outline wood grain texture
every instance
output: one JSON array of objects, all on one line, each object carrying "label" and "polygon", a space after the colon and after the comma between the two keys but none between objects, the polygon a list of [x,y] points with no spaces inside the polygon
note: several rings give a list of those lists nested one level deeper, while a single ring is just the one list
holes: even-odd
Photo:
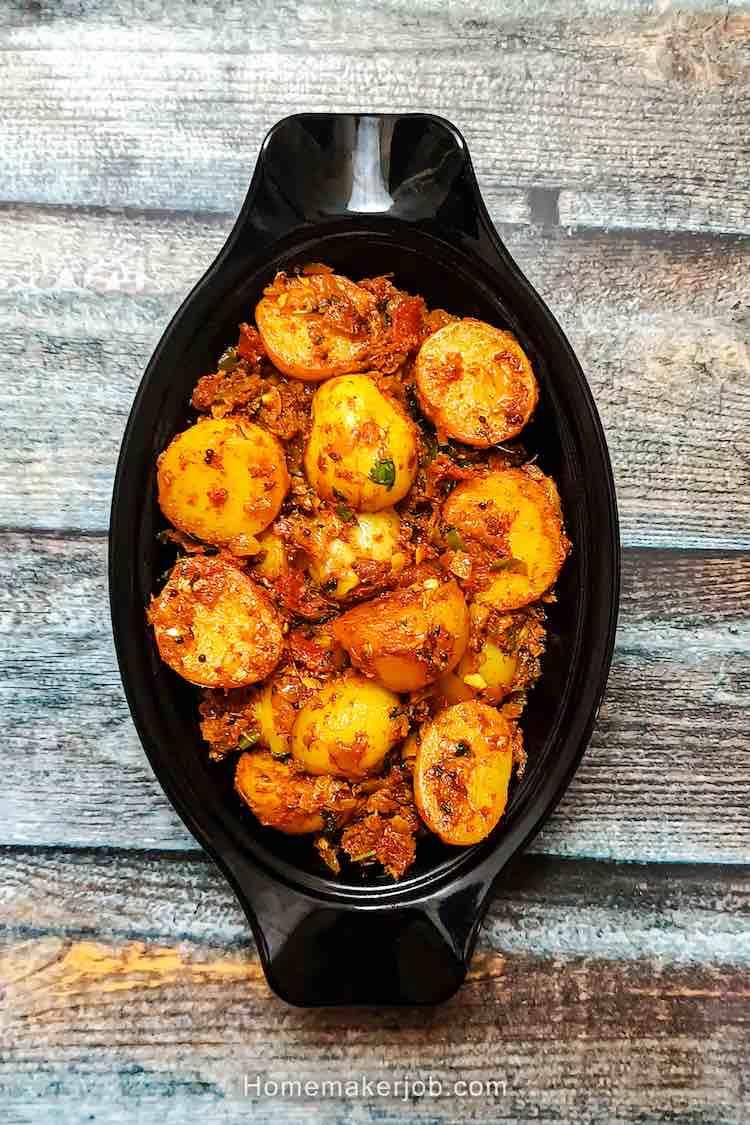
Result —
[{"label": "wood grain texture", "polygon": [[[670,970],[647,965],[586,962],[568,967],[524,957],[480,956],[456,1000],[437,1011],[393,1010],[299,1013],[268,997],[257,963],[242,954],[181,944],[180,948],[43,939],[7,953],[8,997],[15,1013],[3,1076],[6,1121],[40,1121],[40,1104],[69,1122],[135,1120],[181,1122],[196,1116],[207,1122],[237,1121],[242,1114],[273,1122],[406,1121],[424,1119],[449,1122],[487,1119],[523,1122],[542,1119],[574,1123],[698,1121],[744,1124],[748,1107],[742,1074],[747,1064],[746,977],[725,968]],[[359,1097],[242,1096],[243,1081],[281,1082],[395,1081],[433,1076],[442,1093],[428,1101],[368,1093]],[[500,1092],[461,1099],[451,1095],[454,1082],[501,1082]]]},{"label": "wood grain texture", "polygon": [[[743,1077],[747,1062],[750,869],[594,864],[535,857],[520,859],[493,902],[467,983],[455,999],[438,1009],[295,1011],[269,994],[239,909],[209,861],[195,856],[0,850],[0,870],[5,891],[0,909],[0,985],[5,989],[0,1024],[3,1108],[8,1122],[56,1120],[139,1121],[238,1121],[246,1115],[272,1122],[408,1121],[543,1120],[584,1123],[691,1121],[744,1123],[749,1104]],[[431,1098],[351,1097],[254,1096],[252,1082],[414,1079],[431,1075],[443,1090]],[[453,1095],[455,1080],[501,1083],[473,1098]],[[246,1074],[252,1094],[242,1096]]]},{"label": "wood grain texture", "polygon": [[563,224],[747,232],[750,228],[750,192],[746,178],[750,10],[746,4],[717,8],[637,3],[539,4],[449,3],[328,4],[315,0],[278,5],[265,0],[249,9],[235,0],[203,6],[118,0],[61,6],[45,2],[12,7],[3,15],[5,144],[14,157],[0,169],[0,197],[15,200],[237,210],[264,133],[279,117],[301,110],[422,110],[443,113],[465,131],[493,217],[504,222],[529,220],[535,189],[557,192]]},{"label": "wood grain texture", "polygon": [[[518,857],[502,876],[485,920],[478,946],[481,953],[520,954],[569,961],[584,957],[613,961],[661,960],[670,964],[750,965],[750,866],[618,863],[526,854]],[[194,944],[237,949],[253,944],[246,919],[223,877],[202,852],[145,851],[118,849],[63,849],[0,847],[0,931],[5,941],[44,937],[154,943],[173,946],[184,940]]]},{"label": "wood grain texture", "polygon": [[[0,403],[0,821],[0,863],[0,1112],[4,1125],[240,1123],[311,1125],[552,1121],[574,1125],[745,1125],[750,1118],[750,781],[747,718],[750,695],[750,268],[750,214],[750,4],[632,0],[384,0],[380,3],[252,0],[17,0],[0,6],[3,126],[0,144],[0,345],[6,360]],[[124,702],[109,635],[103,535],[117,450],[139,376],[172,312],[221,247],[243,198],[263,133],[281,115],[301,109],[437,110],[465,132],[486,200],[512,253],[559,318],[587,372],[607,430],[617,479],[625,544],[623,606],[611,682],[592,745],[561,807],[534,848],[506,872],[486,918],[469,981],[453,1001],[438,1009],[295,1011],[269,994],[244,917],[226,884],[171,811],[140,749]],[[243,1090],[252,1081],[437,1080],[440,1095],[302,1093]],[[497,1083],[473,1097],[456,1095],[455,1081]],[[664,861],[620,865],[607,857]]]},{"label": "wood grain texture", "polygon": [[[745,609],[750,591],[750,569],[743,555],[716,556],[705,553],[629,552],[625,556],[624,589],[616,656],[604,706],[589,750],[562,805],[534,847],[554,853],[624,858],[728,860],[741,863],[750,853],[750,774],[748,770],[747,709],[750,692],[750,630]],[[0,830],[3,842],[187,848],[192,843],[164,799],[136,739],[122,694],[110,636],[105,583],[105,544],[102,539],[39,537],[18,533],[0,537],[0,631],[4,680],[0,687],[6,784],[0,793]],[[116,807],[110,785],[116,784]]]},{"label": "wood grain texture", "polygon": [[[509,226],[500,231],[513,254],[561,321],[587,373],[607,430],[618,487],[623,540],[627,544],[750,548],[750,239],[663,236],[637,237]],[[6,265],[0,296],[0,343],[7,358],[23,373],[23,395],[11,379],[0,385],[0,520],[7,526],[101,530],[107,525],[112,477],[124,425],[142,370],[173,311],[219,250],[232,223],[228,216],[190,216],[6,207],[0,214],[0,258]]]},{"label": "wood grain texture", "polygon": [[[237,1122],[246,1116],[267,1122],[383,1122],[499,1120],[522,1123],[543,1120],[582,1125],[679,1121],[745,1125],[748,1106],[744,1080],[747,1062],[747,974],[723,967],[675,969],[647,963],[582,962],[567,964],[521,956],[480,955],[457,998],[437,1010],[394,1009],[295,1011],[269,996],[258,966],[246,953],[180,943],[179,947],[50,938],[11,946],[4,961],[9,1009],[4,1047],[3,1104],[8,1123],[159,1121]],[[376,1095],[371,1084],[363,1095],[256,1095],[243,1084],[298,1081],[321,1083],[379,1081],[426,1080],[431,1074],[441,1093],[431,1098]],[[453,1094],[456,1081],[500,1084],[472,1098]]]}]

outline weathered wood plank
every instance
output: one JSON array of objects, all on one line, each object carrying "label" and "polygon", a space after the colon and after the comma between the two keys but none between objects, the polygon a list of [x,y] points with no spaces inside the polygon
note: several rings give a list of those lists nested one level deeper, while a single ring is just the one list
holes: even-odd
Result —
[{"label": "weathered wood plank", "polygon": [[[747,1105],[741,1077],[747,1060],[750,869],[580,862],[528,856],[517,863],[492,903],[467,985],[451,1003],[438,1009],[293,1011],[268,994],[242,912],[209,861],[198,855],[0,849],[0,957],[0,1038],[4,1061],[0,1090],[7,1122],[84,1121],[92,1111],[100,1121],[145,1120],[183,1121],[197,1114],[208,1122],[238,1121],[241,1110],[271,1122],[408,1121],[465,1121],[492,1113],[496,1120],[551,1120],[580,1123],[672,1120],[742,1122]],[[388,1082],[429,1076],[443,1088],[424,1101],[366,1093],[360,1098],[253,1095],[253,1081],[334,1081],[356,1076]],[[454,1081],[500,1081],[500,1088],[472,1098],[454,1096]],[[251,1097],[242,1097],[247,1074]]]},{"label": "weathered wood plank", "polygon": [[[750,357],[747,346],[750,300],[750,240],[670,236],[649,239],[506,227],[501,231],[517,260],[548,301],[572,340],[592,385],[608,433],[618,486],[623,537],[625,544],[750,547]],[[23,374],[23,395],[11,379],[0,385],[0,518],[5,525],[100,530],[107,524],[111,481],[122,431],[140,375],[170,314],[219,249],[232,222],[228,216],[137,215],[9,207],[2,211],[0,258],[7,266],[0,294],[0,342],[6,355]]]},{"label": "weathered wood plank", "polygon": [[[744,1125],[749,1104],[743,1078],[748,1061],[746,972],[725,966],[677,967],[656,961],[616,963],[586,959],[569,962],[487,952],[476,955],[469,979],[454,1000],[437,1009],[292,1010],[268,994],[256,960],[250,953],[184,942],[175,945],[46,937],[8,945],[0,963],[0,978],[6,981],[3,1023],[3,1102],[8,1121],[165,1120],[237,1121],[245,1112],[269,1122],[412,1121],[459,1122],[487,1118],[518,1122],[549,1120],[585,1125],[666,1120]],[[317,1096],[265,1092],[288,1080],[330,1084]],[[431,1074],[436,1092],[428,1099],[403,1097],[404,1079],[426,1081]],[[340,1097],[330,1082],[387,1082],[388,1087]],[[473,1097],[459,1096],[458,1082],[481,1084]]]},{"label": "weathered wood plank", "polygon": [[[688,859],[745,861],[750,853],[750,776],[748,772],[747,709],[750,692],[750,631],[746,611],[750,573],[746,557],[627,552],[618,649],[606,699],[590,749],[562,805],[535,847],[547,852],[623,858]],[[3,842],[167,847],[182,849],[192,844],[163,798],[137,742],[123,699],[113,655],[106,604],[104,541],[97,539],[60,539],[12,534],[0,538],[0,633],[3,649],[2,715],[5,782],[0,798],[0,830]],[[116,784],[117,817],[112,816],[112,783]]]},{"label": "weathered wood plank", "polygon": [[178,4],[120,2],[68,10],[47,2],[5,17],[2,29],[6,151],[13,154],[0,171],[0,198],[38,201],[237,210],[264,132],[280,116],[303,109],[427,110],[447,115],[466,133],[493,216],[501,221],[528,221],[533,207],[529,192],[541,188],[560,193],[559,214],[563,224],[733,231],[750,230],[750,193],[746,181],[750,13],[746,5],[699,10],[637,3],[503,5],[481,0],[471,5],[397,2],[362,6],[350,2],[331,7],[317,0],[279,5],[211,4],[201,13],[186,0]]},{"label": "weathered wood plank", "polygon": [[32,4],[7,5],[0,12],[4,46],[29,50],[75,40],[85,49],[101,48],[104,36],[117,28],[121,50],[141,49],[156,52],[171,44],[187,49],[225,50],[230,42],[245,51],[260,43],[268,49],[333,50],[348,45],[353,51],[368,48],[398,25],[402,34],[391,46],[393,50],[455,49],[459,40],[478,50],[506,49],[516,41],[539,50],[574,48],[595,62],[610,51],[619,60],[634,64],[639,60],[638,32],[649,35],[656,43],[670,26],[677,26],[684,37],[694,36],[694,48],[721,53],[721,66],[713,78],[736,76],[742,70],[744,37],[733,43],[721,38],[726,32],[721,21],[738,20],[747,7],[746,1],[682,0],[678,11],[665,10],[650,0],[539,0],[532,10],[523,0],[503,0],[502,5],[486,0],[440,6],[432,0],[393,0],[367,10],[367,28],[352,16],[362,8],[346,0],[334,11],[318,0],[287,3],[282,20],[267,0],[254,0],[251,18],[242,0],[212,0],[211,9],[181,0],[81,0],[62,8],[53,0],[37,0]]},{"label": "weathered wood plank", "polygon": [[[750,866],[618,863],[524,854],[504,875],[488,911],[478,946],[480,953],[518,954],[567,960],[585,957],[611,961],[660,959],[671,964],[750,965]],[[174,945],[181,941],[236,949],[251,943],[250,927],[227,884],[203,852],[144,852],[125,850],[70,850],[0,847],[0,931],[8,938],[46,937],[149,942]]]}]

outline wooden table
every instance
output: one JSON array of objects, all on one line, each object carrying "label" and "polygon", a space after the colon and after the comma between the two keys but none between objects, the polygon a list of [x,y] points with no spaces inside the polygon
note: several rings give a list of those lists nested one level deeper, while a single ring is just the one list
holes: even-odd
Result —
[{"label": "wooden table", "polygon": [[[3,126],[0,135],[0,335],[5,364],[0,390],[0,590],[2,631],[0,1117],[10,1123],[432,1121],[747,1123],[750,1118],[750,762],[748,757],[750,681],[750,316],[750,6],[743,4],[651,4],[637,0],[455,0],[193,2],[189,0],[19,0],[0,9]],[[112,476],[122,431],[142,370],[170,315],[224,241],[243,197],[263,133],[278,117],[301,109],[433,110],[454,120],[467,137],[491,212],[510,250],[558,316],[584,365],[607,429],[621,502],[624,584],[618,643],[605,706],[584,762],[557,814],[496,896],[467,983],[455,1000],[435,1010],[295,1010],[270,995],[233,895],[172,812],[150,771],[130,722],[114,661],[106,597],[106,532]],[[427,1079],[443,1083],[441,1095],[278,1093],[258,1082]],[[460,1081],[481,1083],[480,1095],[453,1090]]]}]

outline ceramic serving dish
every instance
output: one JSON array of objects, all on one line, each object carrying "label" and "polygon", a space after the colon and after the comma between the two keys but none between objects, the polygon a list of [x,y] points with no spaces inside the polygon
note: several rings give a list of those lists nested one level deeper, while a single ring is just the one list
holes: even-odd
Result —
[{"label": "ceramic serving dish", "polygon": [[[110,590],[113,627],[124,687],[139,735],[157,778],[185,824],[227,877],[247,915],[269,983],[280,996],[294,1004],[429,1003],[448,998],[462,983],[491,890],[511,858],[527,845],[564,792],[584,752],[604,690],[615,634],[619,579],[619,547],[615,492],[603,431],[582,370],[554,317],[511,259],[486,213],[464,140],[449,122],[429,115],[302,114],[280,121],[265,139],[244,205],[226,244],[169,324],[145,372],[126,428],[114,487],[110,533]],[[190,389],[226,347],[277,270],[313,260],[323,261],[354,278],[392,272],[399,287],[424,295],[428,305],[483,319],[515,332],[533,363],[541,388],[540,407],[522,436],[526,448],[558,483],[573,550],[557,584],[558,600],[550,609],[548,650],[522,722],[529,761],[524,778],[513,786],[506,814],[490,837],[473,847],[452,850],[433,838],[420,845],[417,863],[403,880],[333,878],[306,842],[261,827],[233,793],[231,769],[210,763],[201,743],[194,690],[160,661],[144,613],[150,595],[173,556],[155,538],[163,523],[156,501],[156,456],[188,422]]]}]

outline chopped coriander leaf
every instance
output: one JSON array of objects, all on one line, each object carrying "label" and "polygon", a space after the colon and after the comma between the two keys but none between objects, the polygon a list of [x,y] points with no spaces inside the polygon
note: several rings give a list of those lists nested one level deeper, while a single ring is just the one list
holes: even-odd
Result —
[{"label": "chopped coriander leaf", "polygon": [[337,488],[333,486],[333,494],[334,498],[340,501],[346,501],[348,497]]},{"label": "chopped coriander leaf", "polygon": [[446,541],[448,546],[451,550],[458,551],[463,550],[463,542],[459,532],[453,527],[449,527],[446,532]]},{"label": "chopped coriander leaf", "polygon": [[456,743],[456,747],[454,752],[455,756],[468,756],[471,752],[471,746],[466,742],[462,740]]},{"label": "chopped coriander leaf", "polygon": [[387,459],[381,459],[375,462],[369,472],[369,476],[372,481],[378,484],[385,486],[387,490],[391,490],[395,482],[396,473],[394,461],[389,458]]},{"label": "chopped coriander leaf", "polygon": [[353,510],[343,503],[339,503],[336,508],[336,512],[340,519],[344,520],[346,522],[352,522],[355,518]]},{"label": "chopped coriander leaf", "polygon": [[223,353],[218,362],[218,370],[225,372],[233,370],[237,365],[239,361],[239,356],[236,347],[230,347]]},{"label": "chopped coriander leaf", "polygon": [[502,571],[524,575],[528,575],[528,566],[523,560],[511,557],[495,560],[491,565],[491,570],[496,571]]},{"label": "chopped coriander leaf", "polygon": [[426,453],[428,461],[432,461],[437,455],[439,448],[437,440],[434,434],[427,434],[424,438],[426,449]]},{"label": "chopped coriander leaf", "polygon": [[245,751],[251,748],[257,744],[259,740],[259,733],[254,731],[243,733],[240,737],[237,744],[237,749]]}]

